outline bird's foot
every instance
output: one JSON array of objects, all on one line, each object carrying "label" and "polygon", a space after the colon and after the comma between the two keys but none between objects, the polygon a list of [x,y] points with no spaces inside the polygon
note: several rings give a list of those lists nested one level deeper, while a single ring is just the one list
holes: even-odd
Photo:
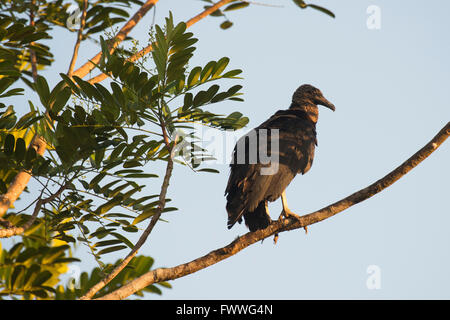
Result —
[{"label": "bird's foot", "polygon": [[[300,220],[300,216],[296,214],[288,209],[287,210],[283,209],[278,219],[278,221],[281,221],[283,219],[292,218],[298,220]],[[308,233],[308,229],[307,226],[302,227],[304,228],[306,234]],[[275,239],[274,240],[275,242]]]},{"label": "bird's foot", "polygon": [[288,209],[283,209],[279,217],[279,221],[283,219],[292,218],[299,220],[300,218],[301,217]]}]

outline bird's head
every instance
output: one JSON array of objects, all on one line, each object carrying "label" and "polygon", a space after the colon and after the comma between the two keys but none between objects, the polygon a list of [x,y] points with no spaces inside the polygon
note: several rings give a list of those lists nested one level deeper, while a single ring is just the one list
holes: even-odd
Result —
[{"label": "bird's head", "polygon": [[294,93],[292,99],[292,103],[291,108],[300,107],[307,105],[316,105],[314,106],[320,105],[324,106],[334,111],[335,111],[335,106],[324,97],[321,91],[313,86],[308,84],[304,84],[297,89]]}]

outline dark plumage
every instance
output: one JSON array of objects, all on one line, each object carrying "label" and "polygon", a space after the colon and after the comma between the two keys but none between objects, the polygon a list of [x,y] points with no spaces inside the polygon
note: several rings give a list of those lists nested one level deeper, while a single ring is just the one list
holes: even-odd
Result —
[{"label": "dark plumage", "polygon": [[[320,90],[310,85],[302,85],[293,94],[292,103],[288,110],[281,110],[277,112],[266,121],[241,138],[236,145],[233,154],[233,160],[230,165],[231,171],[225,193],[227,200],[226,208],[228,213],[228,228],[232,227],[236,222],[241,222],[243,217],[250,231],[267,228],[271,221],[267,208],[268,201],[274,201],[281,196],[283,201],[283,212],[286,216],[291,213],[287,206],[284,191],[295,176],[299,173],[305,174],[310,168],[313,162],[315,146],[317,145],[316,132],[316,124],[318,117],[318,104],[323,105],[335,111],[334,105],[324,98]],[[276,143],[276,133],[274,129],[278,129],[278,150],[271,151],[271,147]],[[272,166],[275,170],[270,175],[263,171]],[[264,131],[268,132],[265,140]],[[264,157],[266,153],[270,161]]]}]

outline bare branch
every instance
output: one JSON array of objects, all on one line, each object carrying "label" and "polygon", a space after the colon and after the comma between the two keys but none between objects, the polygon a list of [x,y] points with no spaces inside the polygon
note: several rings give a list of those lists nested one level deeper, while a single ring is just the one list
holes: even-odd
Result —
[{"label": "bare branch", "polygon": [[[43,205],[53,200],[57,197],[67,188],[67,184],[65,184],[60,187],[56,193],[52,195],[45,199],[39,198],[34,209],[33,213],[30,218],[23,226],[19,227],[10,226],[5,229],[0,229],[0,238],[5,238],[21,234],[31,227],[38,215],[42,206]],[[6,220],[1,219],[5,222]],[[42,192],[41,195],[42,198]]]},{"label": "bare branch", "polygon": [[83,32],[85,25],[87,10],[88,2],[89,1],[85,0],[83,2],[83,9],[80,23],[80,27],[78,31],[77,38],[77,40],[74,47],[74,50],[70,64],[67,74],[70,78],[71,77],[73,72],[78,55],[79,48],[83,37]]},{"label": "bare branch", "polygon": [[[143,17],[159,0],[147,0],[141,7],[130,19],[122,28],[114,39],[114,41],[110,47],[110,53],[114,52],[115,48],[124,40],[129,33]],[[100,61],[102,54],[101,50],[99,53],[92,58],[82,66],[72,73],[72,74],[81,78],[85,76],[92,70],[94,69],[96,64]]]},{"label": "bare branch", "polygon": [[[196,23],[202,19],[208,16],[212,13],[217,10],[221,7],[232,1],[233,0],[221,0],[211,7],[205,10],[197,15],[186,22],[186,26],[189,27]],[[126,60],[133,62],[143,57],[152,51],[152,45],[150,44]],[[108,77],[108,74],[102,73],[88,81],[92,84],[97,83],[102,81]]]},{"label": "bare branch", "polygon": [[[35,51],[32,49],[30,49],[30,60],[32,71],[32,76],[34,81],[36,81],[37,77],[37,59]],[[35,0],[31,1],[30,18],[30,26],[34,27],[35,25],[34,17],[35,17],[34,7],[35,5]],[[29,43],[32,45],[35,43],[33,42]]]},{"label": "bare branch", "polygon": [[365,188],[339,201],[310,214],[295,218],[289,218],[272,222],[266,229],[250,232],[238,238],[228,245],[224,247],[211,252],[204,256],[187,263],[170,268],[160,268],[153,270],[130,282],[124,286],[111,293],[98,299],[111,300],[123,299],[151,284],[169,280],[173,280],[193,273],[217,263],[234,255],[245,248],[257,242],[276,234],[286,231],[301,228],[319,222],[336,214],[377,194],[397,181],[415,167],[432,153],[447,139],[450,134],[450,122],[448,122],[431,141],[407,160],[394,170],[379,180]]}]

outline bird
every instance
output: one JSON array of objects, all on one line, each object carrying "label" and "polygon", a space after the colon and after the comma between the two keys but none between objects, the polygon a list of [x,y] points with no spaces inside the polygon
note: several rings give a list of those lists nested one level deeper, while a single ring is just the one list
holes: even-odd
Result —
[{"label": "bird", "polygon": [[[335,111],[335,106],[325,98],[320,90],[309,84],[303,84],[294,92],[290,107],[286,110],[279,110],[267,120],[249,132],[238,140],[234,148],[230,165],[230,173],[225,192],[228,220],[227,225],[229,229],[244,219],[246,225],[251,232],[267,228],[272,221],[269,214],[268,201],[272,202],[281,197],[283,210],[279,218],[286,218],[295,214],[288,208],[285,189],[298,173],[305,174],[310,169],[313,162],[315,149],[317,145],[316,126],[318,119],[318,104]],[[274,147],[278,143],[278,151]]]}]

